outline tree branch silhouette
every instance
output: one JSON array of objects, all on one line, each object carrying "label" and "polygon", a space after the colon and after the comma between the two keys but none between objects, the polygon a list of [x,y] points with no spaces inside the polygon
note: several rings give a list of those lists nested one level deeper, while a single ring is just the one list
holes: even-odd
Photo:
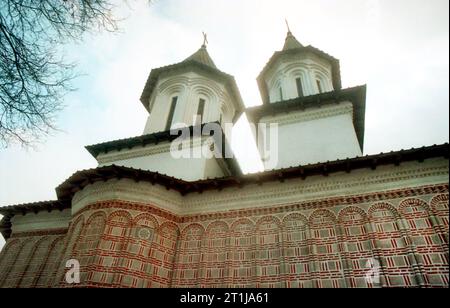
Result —
[{"label": "tree branch silhouette", "polygon": [[67,62],[58,53],[62,46],[71,41],[80,41],[86,32],[103,31],[116,31],[118,21],[113,14],[114,7],[110,0],[2,0],[0,4],[0,147],[6,147],[14,141],[26,146],[32,144],[56,129],[54,125],[55,117],[63,107],[63,99],[66,94],[74,90],[71,84],[76,75],[75,64]]}]

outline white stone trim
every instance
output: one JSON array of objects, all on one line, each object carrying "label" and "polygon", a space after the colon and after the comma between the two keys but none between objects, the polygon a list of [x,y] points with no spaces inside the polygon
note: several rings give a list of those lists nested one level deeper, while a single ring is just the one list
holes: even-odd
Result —
[{"label": "white stone trim", "polygon": [[345,172],[332,174],[328,177],[320,176],[309,177],[305,180],[299,179],[290,180],[283,183],[277,182],[265,183],[261,186],[257,185],[246,186],[242,188],[229,188],[222,191],[207,191],[201,194],[193,193],[183,197],[180,193],[172,190],[168,191],[164,187],[144,182],[137,183],[131,180],[112,180],[105,183],[97,183],[88,186],[74,196],[72,203],[72,213],[77,212],[86,206],[101,201],[118,200],[150,204],[171,212],[176,215],[191,215],[254,208],[262,208],[275,206],[296,204],[302,202],[345,195],[352,195],[379,192],[411,187],[447,183],[449,179],[448,169],[449,165],[448,161],[443,159],[432,159],[420,164],[416,162],[403,163],[399,168],[392,165],[380,167],[376,170],[364,169],[352,171],[349,175]]},{"label": "white stone trim", "polygon": [[[153,144],[148,145],[144,147],[140,146],[129,149],[124,149],[120,151],[112,151],[105,154],[101,154],[96,158],[98,163],[101,165],[127,160],[135,158],[154,155],[164,153],[170,153],[171,142],[165,142],[157,145]],[[210,137],[207,136],[202,136],[202,138],[194,138],[192,144],[194,148],[202,146],[205,141]],[[187,145],[190,146],[190,142],[184,142],[183,146]]]},{"label": "white stone trim", "polygon": [[311,121],[319,119],[348,114],[353,114],[353,106],[351,102],[345,101],[338,104],[319,108],[309,108],[302,111],[294,111],[287,114],[281,114],[273,116],[269,116],[261,118],[260,123],[270,124],[271,123],[277,123],[281,126],[282,125],[296,124],[297,123]]},{"label": "white stone trim", "polygon": [[12,233],[17,233],[39,231],[43,230],[48,231],[59,229],[67,229],[72,218],[70,208],[62,211],[55,210],[51,212],[42,211],[36,214],[34,213],[27,213],[25,216],[21,215],[16,215],[11,218],[12,228]]}]

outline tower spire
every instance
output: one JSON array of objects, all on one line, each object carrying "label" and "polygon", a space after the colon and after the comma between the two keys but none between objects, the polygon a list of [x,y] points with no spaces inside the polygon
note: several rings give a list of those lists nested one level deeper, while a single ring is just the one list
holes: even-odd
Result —
[{"label": "tower spire", "polygon": [[203,37],[203,43],[200,49],[196,52],[186,59],[184,61],[194,60],[195,61],[204,64],[213,68],[217,68],[209,54],[207,50],[208,38],[206,33],[202,31]]},{"label": "tower spire", "polygon": [[287,19],[285,19],[286,24],[288,32],[287,35],[283,49],[283,51],[291,49],[301,48],[304,47],[295,37],[292,33],[290,27],[289,23]]}]

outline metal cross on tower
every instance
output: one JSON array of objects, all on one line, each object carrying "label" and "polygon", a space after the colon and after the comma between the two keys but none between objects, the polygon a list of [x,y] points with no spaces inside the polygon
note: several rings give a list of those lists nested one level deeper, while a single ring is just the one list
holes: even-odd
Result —
[{"label": "metal cross on tower", "polygon": [[204,39],[203,46],[206,47],[209,42],[208,41],[207,35],[204,31],[203,33],[202,31]]},{"label": "metal cross on tower", "polygon": [[288,32],[289,33],[291,33],[290,27],[288,21],[286,17],[285,21],[287,26]]}]

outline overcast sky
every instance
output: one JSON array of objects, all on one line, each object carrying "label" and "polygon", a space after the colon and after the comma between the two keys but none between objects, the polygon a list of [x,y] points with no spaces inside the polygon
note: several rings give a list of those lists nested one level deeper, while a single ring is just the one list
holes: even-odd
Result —
[{"label": "overcast sky", "polygon": [[[63,132],[55,134],[34,149],[23,150],[19,145],[0,151],[0,206],[56,199],[54,189],[76,171],[96,167],[96,162],[84,148],[85,145],[141,135],[148,115],[138,99],[151,69],[181,61],[197,50],[202,43],[202,31],[207,31],[209,40],[208,50],[219,69],[235,76],[246,106],[262,104],[255,79],[273,53],[282,48],[287,30],[283,19],[288,18],[293,34],[305,45],[312,45],[340,59],[343,87],[368,84],[365,147],[365,155],[448,142],[449,138],[449,31],[448,0],[203,0],[156,0],[151,6],[140,0],[128,1],[129,7],[120,1],[122,15],[128,17],[122,24],[122,33],[88,36],[84,42],[67,48],[67,57],[78,61],[80,70],[87,75],[77,80],[76,86],[79,90],[66,98],[67,108],[60,114],[58,125]],[[254,149],[246,149],[252,140],[246,128],[246,119],[242,117],[235,129],[233,147],[245,172],[255,172],[259,165]]]}]

